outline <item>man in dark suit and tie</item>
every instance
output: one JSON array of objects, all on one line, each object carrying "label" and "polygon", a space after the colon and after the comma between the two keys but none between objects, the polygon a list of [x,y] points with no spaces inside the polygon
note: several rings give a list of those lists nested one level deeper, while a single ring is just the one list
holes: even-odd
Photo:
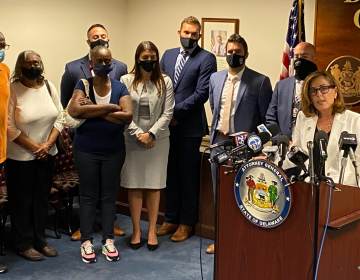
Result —
[{"label": "man in dark suit and tie", "polygon": [[167,50],[161,60],[161,69],[172,78],[175,95],[175,105],[173,118],[170,124],[170,147],[168,167],[166,195],[166,206],[165,221],[158,231],[159,236],[172,233],[171,240],[179,242],[185,240],[191,235],[198,218],[198,199],[200,175],[200,154],[199,150],[202,138],[206,134],[208,129],[204,106],[208,98],[209,79],[211,74],[216,71],[216,59],[213,54],[201,48],[197,43],[200,38],[201,24],[195,17],[187,17],[182,21],[179,32],[181,47]]},{"label": "man in dark suit and tie", "polygon": [[[74,88],[76,84],[79,80],[83,78],[87,79],[93,76],[92,70],[90,64],[90,58],[88,53],[85,56],[79,59],[70,62],[66,64],[64,73],[61,80],[61,102],[64,109],[72,96]],[[90,48],[91,49],[98,45],[103,45],[107,47],[109,46],[109,38],[108,33],[105,27],[101,24],[94,24],[90,26],[87,32],[87,42]],[[114,79],[119,80],[122,75],[127,74],[127,65],[115,59],[112,59],[112,70],[109,74],[110,78]]]},{"label": "man in dark suit and tie", "polygon": [[[245,132],[257,132],[257,126],[265,122],[265,116],[272,94],[272,89],[270,81],[268,77],[249,68],[245,64],[248,54],[248,47],[245,39],[238,34],[233,34],[228,39],[226,46],[226,58],[229,68],[225,70],[212,74],[210,79],[209,98],[210,104],[213,114],[210,137],[210,144],[214,144],[229,139],[230,134],[242,131]],[[211,165],[214,199],[216,199],[216,185],[218,174],[218,164],[212,163]],[[214,253],[214,243],[207,248],[207,253]],[[211,151],[211,158],[217,153],[216,148]]]},{"label": "man in dark suit and tie", "polygon": [[295,125],[296,118],[301,106],[301,94],[303,82],[307,75],[317,70],[315,62],[315,48],[312,44],[305,42],[300,42],[294,49],[294,64],[295,76],[290,77],[279,81],[275,87],[273,96],[266,115],[266,125],[275,124],[279,126],[281,133],[286,134],[291,140],[292,131]]},{"label": "man in dark suit and tie", "polygon": [[[64,73],[61,80],[61,102],[63,107],[66,108],[67,105],[72,96],[74,88],[78,81],[83,78],[87,79],[93,76],[93,71],[90,65],[90,58],[89,53],[83,57],[79,59],[70,62],[66,64]],[[100,45],[109,46],[109,39],[108,32],[105,27],[101,24],[94,24],[89,27],[87,34],[87,42],[91,50],[96,46]],[[127,74],[127,68],[126,64],[112,58],[112,70],[109,74],[110,77],[119,81],[121,76]],[[80,230],[77,230],[72,234],[71,239],[75,241],[80,240],[81,238]],[[114,226],[114,234],[120,236],[125,234],[123,230],[120,227]]]}]

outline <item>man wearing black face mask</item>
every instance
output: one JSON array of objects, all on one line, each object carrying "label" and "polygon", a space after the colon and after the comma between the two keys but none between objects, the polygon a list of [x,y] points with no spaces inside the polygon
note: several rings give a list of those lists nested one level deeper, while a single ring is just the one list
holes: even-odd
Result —
[{"label": "man wearing black face mask", "polygon": [[[66,107],[69,101],[72,96],[73,92],[75,86],[78,81],[83,78],[87,79],[93,76],[93,70],[90,65],[90,59],[88,54],[83,57],[77,60],[67,63],[65,67],[65,71],[62,77],[61,84],[61,102],[64,108]],[[109,47],[109,38],[108,33],[105,27],[101,24],[94,24],[90,26],[87,32],[87,43],[92,50],[96,46],[101,45]],[[115,79],[119,81],[121,76],[127,74],[127,68],[126,64],[112,58],[112,69],[109,73],[110,78]]]},{"label": "man wearing black face mask", "polygon": [[315,56],[315,48],[312,44],[305,42],[300,42],[294,49],[294,57],[295,59],[294,64],[295,76],[287,78],[278,82],[275,87],[273,96],[266,115],[266,124],[277,124],[279,127],[281,132],[291,138],[292,131],[295,126],[297,115],[301,107],[301,95],[303,80],[311,73],[317,70],[317,66],[314,62]]},{"label": "man wearing black face mask", "polygon": [[166,204],[165,223],[158,229],[158,235],[174,233],[171,237],[172,241],[183,241],[189,237],[198,218],[198,196],[200,176],[200,154],[199,150],[202,138],[207,132],[207,124],[204,105],[208,98],[208,83],[211,74],[216,71],[216,59],[214,55],[198,46],[201,27],[200,22],[194,17],[188,17],[182,21],[179,32],[181,47],[167,50],[161,60],[161,69],[172,79],[175,95],[175,106],[172,120],[170,124],[170,146],[166,194]]},{"label": "man wearing black face mask", "polygon": [[[246,67],[245,63],[248,56],[248,47],[245,39],[238,34],[232,34],[229,38],[226,44],[226,59],[229,66],[228,70],[220,71],[211,75],[209,89],[209,98],[210,104],[213,114],[210,136],[210,144],[214,144],[228,139],[230,134],[242,131],[247,132],[255,132],[259,124],[264,123],[266,111],[272,95],[272,89],[270,81],[268,77]],[[217,164],[211,163],[214,199],[215,199],[218,170]],[[214,246],[212,243],[207,250],[208,253],[214,253]],[[215,149],[211,151],[211,156],[215,155],[217,151]]]},{"label": "man wearing black face mask", "polygon": [[[110,69],[96,69],[91,66],[90,61],[90,55],[88,54],[81,58],[70,62],[66,64],[64,73],[61,80],[61,102],[63,107],[66,108],[73,94],[74,89],[77,83],[81,79],[87,79],[94,76],[96,70],[108,75],[111,79],[120,80],[120,77],[127,74],[127,65],[115,59],[111,59],[111,64],[105,66],[99,65],[100,68],[104,67]],[[87,31],[87,43],[91,49],[92,49],[99,45],[109,47],[109,37],[108,32],[102,24],[92,24]],[[72,240],[81,240],[80,231],[78,230],[72,234]],[[115,235],[124,235],[124,231],[118,227],[114,227]]]}]

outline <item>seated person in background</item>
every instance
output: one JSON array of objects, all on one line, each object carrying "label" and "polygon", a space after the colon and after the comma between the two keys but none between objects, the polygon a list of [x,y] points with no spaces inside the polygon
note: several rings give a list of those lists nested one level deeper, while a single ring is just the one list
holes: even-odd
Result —
[{"label": "seated person in background", "polygon": [[[328,155],[325,166],[324,175],[330,177],[337,183],[339,179],[343,151],[339,151],[338,143],[342,131],[346,131],[352,134],[356,134],[358,140],[360,137],[360,114],[345,109],[344,101],[336,81],[329,72],[322,71],[312,73],[305,79],[302,94],[302,106],[297,118],[296,125],[292,137],[293,141],[292,145],[300,148],[306,153],[308,153],[307,144],[308,141],[314,141],[314,136],[317,130],[321,130],[328,134],[329,138],[327,147]],[[356,180],[354,168],[348,167],[345,171],[343,184],[356,186]],[[319,160],[319,154],[316,150],[316,144],[314,150],[314,161]],[[360,149],[356,149],[355,155],[360,159]]]},{"label": "seated person in background", "polygon": [[117,191],[120,184],[120,173],[125,157],[124,137],[123,135],[124,125],[130,123],[132,119],[132,112],[131,99],[125,86],[117,80],[111,79],[108,75],[112,67],[110,50],[103,46],[97,46],[91,52],[91,62],[95,76],[88,79],[89,87],[89,99],[85,97],[86,86],[81,79],[76,86],[67,111],[72,117],[86,119],[84,123],[76,129],[74,141],[74,157],[80,180],[80,211],[81,253],[82,259],[85,263],[96,262],[96,257],[92,242],[92,236],[97,203],[100,202],[101,209],[102,241],[102,252],[108,261],[119,261],[119,254],[114,244],[114,232],[113,227],[115,212],[115,204]]}]

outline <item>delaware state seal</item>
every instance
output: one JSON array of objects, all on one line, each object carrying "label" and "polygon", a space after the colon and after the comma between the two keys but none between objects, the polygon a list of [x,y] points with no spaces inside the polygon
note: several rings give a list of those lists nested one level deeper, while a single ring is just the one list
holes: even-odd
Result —
[{"label": "delaware state seal", "polygon": [[242,214],[252,223],[257,226],[264,228],[273,228],[278,226],[285,221],[289,213],[291,206],[291,193],[289,187],[289,182],[283,171],[277,165],[265,160],[251,160],[240,167],[235,178],[234,191],[236,202]]}]

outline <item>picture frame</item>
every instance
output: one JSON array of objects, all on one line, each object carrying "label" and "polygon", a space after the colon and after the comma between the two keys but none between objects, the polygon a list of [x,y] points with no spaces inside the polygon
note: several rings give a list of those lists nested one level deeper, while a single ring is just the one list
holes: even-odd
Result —
[{"label": "picture frame", "polygon": [[225,49],[227,38],[228,40],[229,36],[235,33],[239,33],[240,20],[232,18],[202,18],[201,20],[202,28],[201,47],[208,51],[213,53],[216,57],[217,61],[217,71],[222,70],[227,68],[226,57],[226,49]]}]

